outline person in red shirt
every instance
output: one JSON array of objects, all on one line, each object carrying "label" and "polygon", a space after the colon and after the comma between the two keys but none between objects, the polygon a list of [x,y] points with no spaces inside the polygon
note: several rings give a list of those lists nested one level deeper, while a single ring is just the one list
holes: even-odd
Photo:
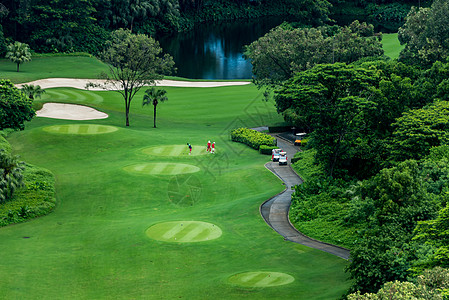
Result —
[{"label": "person in red shirt", "polygon": [[210,139],[207,144],[207,152],[210,152],[211,150],[211,144]]},{"label": "person in red shirt", "polygon": [[211,146],[212,148],[211,149],[211,153],[214,153],[215,151],[215,142],[213,142]]}]

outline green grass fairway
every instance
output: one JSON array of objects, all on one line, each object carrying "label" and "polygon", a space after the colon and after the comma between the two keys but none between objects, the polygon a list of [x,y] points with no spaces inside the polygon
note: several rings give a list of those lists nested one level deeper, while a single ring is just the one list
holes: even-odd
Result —
[{"label": "green grass fairway", "polygon": [[386,33],[382,34],[382,41],[384,52],[385,55],[393,59],[397,59],[401,50],[404,49],[405,45],[400,45],[400,43],[398,39],[398,35],[397,33],[385,34]]},{"label": "green grass fairway", "polygon": [[110,133],[118,130],[118,128],[114,126],[110,126],[90,124],[71,124],[69,125],[56,125],[45,127],[44,126],[43,130],[50,133],[67,134],[75,134],[88,135],[99,134]]},{"label": "green grass fairway", "polygon": [[[259,211],[260,204],[285,188],[277,177],[263,167],[269,158],[246,146],[229,140],[229,130],[241,126],[251,127],[282,123],[272,102],[264,102],[262,92],[253,85],[235,87],[211,88],[166,88],[168,101],[158,105],[157,128],[153,128],[152,107],[142,107],[143,90],[136,95],[130,107],[130,127],[125,127],[124,104],[118,93],[83,91],[60,88],[48,90],[45,98],[36,102],[58,102],[88,105],[109,115],[108,119],[80,121],[37,118],[26,124],[25,130],[12,133],[8,138],[15,154],[19,154],[22,160],[51,170],[55,174],[57,206],[51,214],[25,223],[0,228],[0,240],[3,245],[0,262],[0,299],[258,299],[339,299],[350,285],[344,269],[348,262],[332,255],[284,240],[264,222]],[[209,139],[216,142],[216,155],[184,155],[189,142],[200,154]],[[119,130],[106,134],[78,134],[95,128],[113,128]],[[48,73],[49,66],[42,66],[41,74]],[[181,171],[195,170],[195,173],[177,174]]]},{"label": "green grass fairway", "polygon": [[140,163],[142,164],[137,164],[129,166],[124,167],[124,170],[128,172],[135,173],[150,175],[172,175],[186,174],[198,172],[201,169],[192,165],[187,164],[171,163]]},{"label": "green grass fairway", "polygon": [[244,273],[236,274],[229,278],[229,282],[232,284],[239,285],[245,287],[265,287],[278,286],[287,284],[292,283],[295,279],[290,275],[284,273],[274,272],[246,272]]},{"label": "green grass fairway", "polygon": [[210,241],[219,238],[222,234],[222,230],[213,224],[204,222],[190,221],[175,221],[173,222],[166,222],[153,225],[146,232],[147,236],[153,239],[166,242],[188,243]]},{"label": "green grass fairway", "polygon": [[0,78],[5,78],[9,79],[14,83],[23,83],[45,78],[96,78],[102,71],[106,72],[109,68],[100,61],[93,57],[84,56],[58,55],[56,56],[32,56],[32,61],[22,64],[21,64],[19,72],[17,72],[17,65],[6,59],[0,59]]},{"label": "green grass fairway", "polygon": [[[154,147],[146,148],[141,151],[147,155],[154,156],[189,156],[189,147],[185,144],[183,145],[169,145]],[[194,156],[200,155],[204,155],[208,154],[206,150],[207,148],[206,146],[192,145],[192,151],[191,155]]]}]

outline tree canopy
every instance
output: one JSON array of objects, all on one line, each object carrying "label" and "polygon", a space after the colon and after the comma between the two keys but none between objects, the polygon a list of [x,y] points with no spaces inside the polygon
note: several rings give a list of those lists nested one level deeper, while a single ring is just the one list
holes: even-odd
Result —
[{"label": "tree canopy", "polygon": [[407,16],[405,24],[399,29],[398,36],[401,44],[406,44],[400,55],[400,60],[410,64],[419,64],[426,67],[430,67],[435,61],[445,61],[449,54],[449,20],[447,17],[449,14],[449,5],[448,1],[442,0],[435,0],[430,8],[422,7],[419,8],[413,7]]},{"label": "tree canopy", "polygon": [[349,63],[356,61],[362,57],[379,56],[383,54],[382,44],[379,37],[374,35],[373,26],[355,21],[351,25],[342,27],[337,26],[312,28],[293,28],[285,24],[276,28],[245,48],[245,57],[251,60],[256,84],[277,84],[292,77],[295,72],[304,71],[318,64],[342,62]]},{"label": "tree canopy", "polygon": [[136,93],[145,85],[152,85],[155,81],[163,78],[163,74],[168,74],[174,70],[174,62],[171,56],[167,54],[162,55],[162,50],[158,42],[152,38],[142,34],[133,34],[128,30],[120,29],[112,33],[111,40],[107,43],[106,50],[100,55],[100,59],[109,66],[109,73],[101,75],[107,81],[100,86],[106,90],[111,88],[122,95],[125,103],[125,108],[126,126],[129,126],[129,114],[131,102]]},{"label": "tree canopy", "polygon": [[8,80],[0,79],[0,130],[7,128],[17,129],[24,130],[24,121],[29,121],[35,116],[35,111],[32,106],[33,103],[32,100],[27,97]]}]

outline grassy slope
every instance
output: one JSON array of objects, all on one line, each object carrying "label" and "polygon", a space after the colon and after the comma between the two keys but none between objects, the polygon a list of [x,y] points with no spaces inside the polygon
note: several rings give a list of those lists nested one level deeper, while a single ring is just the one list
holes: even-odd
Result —
[{"label": "grassy slope", "polygon": [[32,62],[25,63],[20,66],[20,71],[16,73],[16,65],[8,60],[6,59],[0,59],[0,78],[7,78],[16,83],[23,83],[44,78],[60,78],[64,77],[71,78],[96,78],[103,71],[107,71],[107,66],[93,57],[83,56],[43,56],[41,57],[32,57]]},{"label": "grassy slope", "polygon": [[[349,287],[344,272],[345,261],[327,254],[285,241],[265,224],[259,214],[259,205],[266,199],[283,189],[277,178],[262,167],[268,158],[243,145],[230,143],[227,134],[229,129],[240,125],[253,126],[280,122],[273,105],[260,101],[260,92],[254,86],[238,87],[197,89],[191,88],[167,88],[169,101],[158,106],[158,129],[152,129],[152,107],[141,108],[142,92],[136,96],[131,111],[131,128],[124,128],[123,103],[116,92],[85,92],[72,89],[50,89],[42,101],[63,101],[93,106],[110,114],[110,118],[96,121],[67,121],[38,118],[29,123],[25,131],[15,133],[9,137],[15,153],[20,153],[23,160],[48,168],[56,175],[57,207],[53,214],[25,223],[0,229],[0,240],[9,246],[4,248],[0,262],[0,299],[73,299],[132,298],[167,299],[179,298],[194,299],[225,299],[234,298],[257,299],[336,299]],[[170,177],[130,174],[123,171],[123,167],[132,164],[161,161],[194,164],[202,169],[195,175],[201,183],[201,197],[195,206],[181,207],[169,202],[167,194]],[[193,220],[211,222],[221,227],[224,236],[214,241],[190,244],[173,244],[154,241],[146,237],[145,230],[154,223],[173,220]],[[227,283],[225,279],[237,272],[260,271],[286,272],[297,279],[289,285],[267,288],[240,288]],[[203,145],[209,139],[217,142],[217,155],[186,157],[147,157],[140,150],[152,146],[189,143]],[[47,125],[80,123],[105,124],[119,127],[118,131],[109,134],[89,136],[50,134],[41,129]]]},{"label": "grassy slope", "polygon": [[393,59],[397,59],[399,56],[400,51],[405,47],[404,45],[400,45],[398,38],[398,34],[397,33],[393,33],[391,34],[382,34],[382,42],[385,54],[387,56]]}]

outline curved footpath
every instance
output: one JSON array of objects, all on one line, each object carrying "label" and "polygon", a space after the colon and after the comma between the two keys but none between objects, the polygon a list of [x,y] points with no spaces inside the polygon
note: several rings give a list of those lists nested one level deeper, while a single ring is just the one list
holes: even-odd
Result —
[{"label": "curved footpath", "polygon": [[[313,239],[303,234],[294,228],[289,219],[288,214],[291,202],[291,197],[294,191],[292,188],[296,185],[303,183],[303,181],[292,169],[289,165],[285,166],[281,166],[277,163],[269,162],[264,166],[280,178],[286,186],[286,189],[281,193],[263,203],[260,208],[260,212],[266,223],[287,240],[304,245],[309,247],[327,252],[347,260],[350,252],[348,249],[323,242]],[[278,138],[278,147],[286,151],[288,157],[293,157],[297,150],[297,148],[287,141]]]}]

